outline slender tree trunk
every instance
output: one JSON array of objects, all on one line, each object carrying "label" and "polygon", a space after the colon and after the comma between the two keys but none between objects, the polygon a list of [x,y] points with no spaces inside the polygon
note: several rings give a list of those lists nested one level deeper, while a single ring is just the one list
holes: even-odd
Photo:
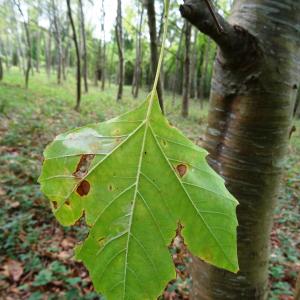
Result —
[{"label": "slender tree trunk", "polygon": [[85,92],[88,93],[88,74],[87,55],[86,37],[85,28],[85,22],[83,10],[82,1],[81,0],[77,0],[79,1],[80,15],[80,25],[82,37],[83,47],[82,59],[83,63],[83,75]]},{"label": "slender tree trunk", "polygon": [[191,98],[195,98],[196,94],[196,90],[197,78],[196,74],[197,62],[197,50],[198,42],[197,44],[198,38],[198,31],[195,27],[194,32],[194,40],[192,54],[192,60],[190,74],[190,96]]},{"label": "slender tree trunk", "polygon": [[55,38],[57,47],[56,52],[57,50],[57,83],[60,84],[61,84],[62,73],[63,57],[62,41],[61,30],[61,25],[59,21],[58,13],[57,8],[57,3],[54,1],[56,0],[52,0],[51,3],[52,4],[53,20],[55,34]]},{"label": "slender tree trunk", "polygon": [[94,83],[96,87],[98,86],[98,82],[100,77],[101,68],[101,64],[102,48],[102,41],[101,38],[97,46],[96,57],[96,61],[94,73]]},{"label": "slender tree trunk", "polygon": [[70,4],[70,0],[66,0],[68,10],[68,14],[72,30],[73,34],[73,39],[75,47],[76,52],[77,66],[77,72],[76,76],[77,80],[77,93],[75,110],[79,111],[81,99],[81,59],[80,55],[79,46],[77,38],[76,30],[73,19],[72,14],[71,6]]},{"label": "slender tree trunk", "polygon": [[139,21],[138,25],[138,29],[136,32],[136,56],[134,74],[134,78],[132,86],[132,93],[135,99],[136,98],[138,97],[140,82],[141,73],[142,53],[142,30],[143,18],[144,10],[143,5],[141,5],[141,9],[139,13],[140,18]]},{"label": "slender tree trunk", "polygon": [[[154,80],[155,72],[157,67],[158,61],[157,39],[156,23],[156,19],[155,10],[154,0],[145,0],[145,4],[147,9],[148,19],[148,23],[150,35],[150,39],[151,61],[151,68],[152,80]],[[157,86],[157,92],[159,100],[160,105],[162,112],[164,112],[163,99],[163,94],[161,82],[160,77]]]},{"label": "slender tree trunk", "polygon": [[62,41],[63,47],[62,51],[63,51],[62,71],[63,79],[65,82],[67,79],[67,71],[69,59],[70,47],[71,41],[69,37],[69,22],[66,27],[64,37]]},{"label": "slender tree trunk", "polygon": [[0,55],[0,81],[4,80],[3,79],[3,68],[2,61],[1,52]]},{"label": "slender tree trunk", "polygon": [[9,38],[10,34],[8,30],[8,27],[6,30],[6,46],[5,48],[6,52],[5,50],[6,56],[5,54],[6,58],[5,60],[6,62],[6,67],[8,72],[10,70],[12,54],[11,39]]},{"label": "slender tree trunk", "polygon": [[36,40],[36,46],[37,44],[36,53],[36,70],[38,74],[40,71],[40,52],[41,36],[41,32],[42,31],[38,30]]},{"label": "slender tree trunk", "polygon": [[203,109],[205,93],[205,85],[207,78],[207,72],[209,60],[210,46],[211,42],[210,38],[207,38],[205,43],[204,46],[204,50],[203,61],[201,67],[201,75],[199,85],[199,91],[200,105],[201,109]]},{"label": "slender tree trunk", "polygon": [[180,38],[178,46],[176,53],[175,73],[172,89],[173,91],[173,101],[172,99],[173,104],[175,103],[175,99],[177,91],[178,91],[177,89],[179,73],[179,67],[181,60],[181,51],[183,36],[183,34],[185,30],[185,26],[183,26],[183,27],[180,34]]},{"label": "slender tree trunk", "polygon": [[122,17],[122,13],[121,0],[118,0],[117,13],[116,25],[115,29],[117,45],[118,46],[119,62],[118,86],[117,102],[118,101],[122,99],[123,92],[124,72],[124,57],[123,50],[124,52],[123,38]]},{"label": "slender tree trunk", "polygon": [[29,29],[28,25],[29,21],[28,19],[28,24],[26,21],[23,12],[21,8],[20,2],[17,2],[17,0],[16,1],[15,3],[23,19],[23,23],[26,37],[27,49],[27,64],[25,72],[25,86],[27,90],[29,83],[29,78],[31,67],[32,56],[31,53],[31,41]]},{"label": "slender tree trunk", "polygon": [[185,29],[185,48],[184,69],[184,75],[183,90],[182,111],[182,116],[187,118],[188,114],[189,104],[190,76],[190,50],[191,30],[191,25],[188,21],[184,21],[186,22]]},{"label": "slender tree trunk", "polygon": [[102,68],[101,75],[101,90],[103,91],[105,87],[106,75],[106,50],[105,31],[105,15],[104,0],[102,0],[101,3],[102,12],[101,21],[102,42],[101,61],[101,70]]},{"label": "slender tree trunk", "polygon": [[45,51],[46,59],[46,70],[48,78],[50,77],[51,71],[51,57],[52,41],[51,32],[51,28],[49,28],[47,35],[47,40],[45,42],[46,47]]},{"label": "slender tree trunk", "polygon": [[296,24],[300,24],[300,2],[296,0],[236,0],[229,23],[217,14],[217,18],[225,33],[218,31],[204,1],[194,0],[186,0],[184,5],[180,8],[182,14],[200,30],[215,40],[219,47],[218,55],[215,62],[210,99],[211,106],[208,121],[208,125],[203,144],[210,154],[208,160],[215,170],[225,178],[227,186],[240,202],[237,211],[239,223],[238,232],[238,253],[240,269],[238,275],[207,265],[195,257],[191,266],[191,273],[194,281],[191,299],[238,300],[261,300],[267,298],[268,276],[269,240],[278,185],[286,151],[293,109],[296,98],[294,89],[299,89],[300,75],[300,38],[299,29]]},{"label": "slender tree trunk", "polygon": [[[300,117],[300,108],[299,110],[300,104],[300,88],[298,88],[298,90],[296,92],[297,95],[295,105],[293,111],[293,118],[295,118]],[[300,81],[298,85],[299,87],[300,85]],[[299,280],[299,285],[300,283],[300,278]]]}]

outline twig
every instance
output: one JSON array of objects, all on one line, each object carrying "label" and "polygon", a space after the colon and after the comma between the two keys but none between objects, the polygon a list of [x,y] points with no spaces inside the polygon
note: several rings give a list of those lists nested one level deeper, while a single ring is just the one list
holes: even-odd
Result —
[{"label": "twig", "polygon": [[219,22],[213,8],[211,3],[210,0],[204,0],[214,20],[219,33],[220,34],[224,33],[224,29],[223,28]]}]

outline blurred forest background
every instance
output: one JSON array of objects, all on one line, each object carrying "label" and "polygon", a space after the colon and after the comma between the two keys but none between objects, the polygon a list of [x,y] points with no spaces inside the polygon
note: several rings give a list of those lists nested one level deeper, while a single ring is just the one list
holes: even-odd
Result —
[{"label": "blurred forest background", "polygon": [[[84,227],[63,228],[55,221],[47,201],[41,194],[37,180],[41,166],[43,149],[58,133],[87,123],[104,121],[137,106],[147,95],[152,85],[162,38],[163,24],[163,1],[115,0],[77,0],[70,1],[46,0],[0,0],[0,205],[0,299],[100,299],[94,291],[86,271],[81,264],[72,260],[72,251],[76,242],[86,235]],[[200,145],[206,127],[211,79],[217,48],[213,41],[181,18],[178,8],[179,2],[171,1],[168,33],[160,83],[158,88],[161,104],[167,117],[191,139]],[[272,251],[269,272],[270,299],[293,300],[297,272],[300,268],[299,255],[300,135],[297,131],[291,138],[285,163],[280,195],[275,213],[275,221],[271,235]],[[189,260],[187,253],[178,245],[173,245],[171,250],[177,269],[177,278],[167,286],[162,299],[189,299],[191,278],[186,266]],[[219,13],[226,19],[233,5],[231,0],[219,0],[214,3]],[[300,127],[299,118],[294,123]]]}]

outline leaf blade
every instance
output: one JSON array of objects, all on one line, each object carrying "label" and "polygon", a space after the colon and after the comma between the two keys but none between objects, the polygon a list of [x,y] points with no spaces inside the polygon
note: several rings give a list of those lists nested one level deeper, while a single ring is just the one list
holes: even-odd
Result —
[{"label": "leaf blade", "polygon": [[[149,98],[137,109],[111,121],[81,128],[59,136],[47,149],[45,153],[46,159],[40,181],[44,192],[57,206],[53,208],[55,216],[64,225],[74,224],[85,213],[86,223],[91,226],[88,238],[77,248],[76,257],[87,266],[97,291],[102,292],[110,299],[155,299],[161,292],[164,286],[176,275],[168,247],[175,233],[179,221],[184,227],[182,233],[188,246],[193,253],[210,263],[234,272],[238,270],[236,247],[236,229],[237,223],[235,212],[237,202],[224,186],[224,180],[209,167],[205,159],[207,152],[193,144],[176,129],[170,126],[160,111],[157,98]],[[87,159],[88,155],[92,155],[91,160]],[[155,280],[151,279],[156,273]]]}]

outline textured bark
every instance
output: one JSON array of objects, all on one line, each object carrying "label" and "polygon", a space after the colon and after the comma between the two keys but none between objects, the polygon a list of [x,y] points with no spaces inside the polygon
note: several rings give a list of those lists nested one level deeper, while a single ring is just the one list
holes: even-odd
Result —
[{"label": "textured bark", "polygon": [[75,47],[76,53],[77,65],[77,69],[76,77],[77,81],[76,98],[76,103],[75,110],[77,110],[78,111],[80,107],[81,97],[81,59],[80,55],[79,46],[77,38],[76,30],[73,19],[72,14],[71,6],[70,4],[70,0],[66,0],[68,11],[68,15],[70,22],[72,30],[73,35],[73,39]]},{"label": "textured bark", "polygon": [[214,39],[220,47],[215,64],[210,99],[211,104],[208,121],[208,125],[203,144],[210,154],[208,160],[215,170],[224,177],[227,186],[240,202],[237,211],[239,223],[238,232],[238,251],[240,271],[237,275],[208,265],[194,257],[191,267],[193,282],[192,299],[237,300],[267,299],[269,246],[269,239],[280,176],[286,151],[293,110],[296,98],[294,90],[299,89],[300,69],[300,30],[297,25],[300,21],[300,2],[296,0],[237,0],[228,23],[217,14],[217,18],[226,33],[219,34],[205,3],[198,0],[186,0],[185,5],[181,7],[181,13],[199,29]]},{"label": "textured bark", "polygon": [[88,74],[87,55],[86,37],[85,28],[85,22],[83,10],[82,2],[83,1],[79,0],[78,1],[80,12],[80,25],[82,37],[83,47],[82,58],[83,66],[82,70],[84,82],[84,87],[86,94],[88,91]]},{"label": "textured bark", "polygon": [[117,13],[116,28],[115,26],[116,39],[118,48],[119,62],[118,86],[117,102],[118,101],[122,99],[123,92],[124,76],[124,51],[123,38],[122,17],[122,13],[121,0],[118,0]]},{"label": "textured bark", "polygon": [[[155,74],[156,69],[158,64],[158,58],[157,39],[156,20],[155,9],[154,0],[145,0],[145,4],[147,9],[148,21],[149,31],[150,35],[150,39],[151,61],[151,70],[152,80],[154,80]],[[163,95],[161,82],[160,78],[159,78],[157,86],[157,92],[159,100],[160,105],[162,112],[164,111],[163,102]]]},{"label": "textured bark", "polygon": [[186,21],[185,30],[185,47],[184,68],[184,74],[183,91],[182,110],[182,114],[183,118],[188,116],[189,102],[190,79],[190,50],[191,30],[191,24]]}]

